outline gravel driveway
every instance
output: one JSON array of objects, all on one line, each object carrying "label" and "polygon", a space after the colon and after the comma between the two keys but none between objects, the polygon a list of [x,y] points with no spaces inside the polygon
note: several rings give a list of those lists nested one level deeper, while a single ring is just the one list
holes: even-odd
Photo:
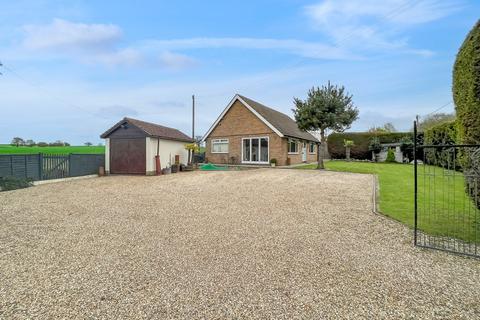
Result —
[{"label": "gravel driveway", "polygon": [[412,247],[411,231],[398,223],[372,213],[372,176],[366,175],[296,170],[263,169],[245,171],[184,173],[160,177],[114,176],[43,185],[27,189],[0,193],[0,319],[58,318],[105,319],[138,318],[161,319],[179,318],[188,319],[280,319],[441,318],[472,319],[480,317],[480,261]]}]

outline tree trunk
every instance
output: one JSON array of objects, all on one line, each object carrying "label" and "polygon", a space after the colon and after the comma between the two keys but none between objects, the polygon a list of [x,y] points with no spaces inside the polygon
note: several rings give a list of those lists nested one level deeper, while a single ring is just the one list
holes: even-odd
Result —
[{"label": "tree trunk", "polygon": [[350,161],[350,147],[346,147],[346,160],[349,161]]},{"label": "tree trunk", "polygon": [[317,169],[324,169],[324,152],[325,138],[325,134],[324,129],[321,129],[320,132],[321,139],[319,140],[321,141],[317,148],[317,159],[318,163],[317,165]]}]

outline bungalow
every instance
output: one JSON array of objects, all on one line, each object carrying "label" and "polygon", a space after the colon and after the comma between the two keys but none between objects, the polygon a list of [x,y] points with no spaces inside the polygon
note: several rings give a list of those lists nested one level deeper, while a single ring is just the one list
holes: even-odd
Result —
[{"label": "bungalow", "polygon": [[268,165],[272,159],[276,159],[278,165],[298,164],[304,162],[316,162],[319,141],[309,133],[299,129],[297,123],[288,116],[248,98],[237,94],[233,98],[202,139],[206,142],[206,161],[219,164],[239,164]]}]

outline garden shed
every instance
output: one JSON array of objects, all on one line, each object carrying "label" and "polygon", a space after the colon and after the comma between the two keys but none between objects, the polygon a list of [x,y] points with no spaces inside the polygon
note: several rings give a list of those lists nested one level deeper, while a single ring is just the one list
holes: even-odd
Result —
[{"label": "garden shed", "polygon": [[179,160],[179,164],[187,164],[188,158],[188,152],[185,148],[185,144],[193,141],[189,136],[176,129],[167,127],[152,123],[125,117],[100,136],[105,140],[105,170],[107,174],[140,174],[153,175],[156,171],[156,156],[158,155],[160,159],[161,168],[166,168],[175,163],[175,159]]}]

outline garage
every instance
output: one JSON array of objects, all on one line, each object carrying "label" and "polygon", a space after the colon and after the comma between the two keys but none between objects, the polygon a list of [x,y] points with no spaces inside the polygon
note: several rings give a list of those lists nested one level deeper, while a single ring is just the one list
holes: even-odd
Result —
[{"label": "garage", "polygon": [[110,142],[110,159],[111,165],[110,172],[114,174],[142,174],[146,172],[146,150],[145,145],[147,140],[143,138],[123,139],[112,139]]},{"label": "garage", "polygon": [[185,148],[185,144],[193,141],[189,136],[176,129],[145,121],[129,118],[124,118],[100,136],[105,140],[105,170],[107,174],[141,174],[152,175],[157,172],[156,158],[158,155],[160,162],[160,169],[169,167],[177,161],[180,164],[187,164],[188,158],[188,152]]}]

